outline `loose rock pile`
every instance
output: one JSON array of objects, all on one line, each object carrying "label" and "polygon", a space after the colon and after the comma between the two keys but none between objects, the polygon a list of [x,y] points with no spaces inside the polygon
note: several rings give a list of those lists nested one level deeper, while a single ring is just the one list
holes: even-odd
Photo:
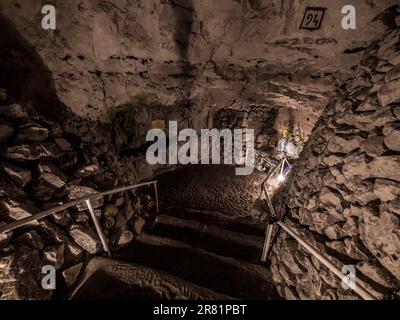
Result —
[{"label": "loose rock pile", "polygon": [[[365,57],[357,69],[353,80],[345,90],[343,97],[328,107],[311,136],[297,166],[281,205],[286,204],[287,222],[338,266],[342,263],[356,266],[356,275],[378,299],[398,297],[400,285],[400,191],[400,133],[400,28],[386,32],[382,41],[374,43],[365,53]],[[271,268],[281,295],[289,299],[356,299],[360,298],[351,290],[344,290],[339,280],[285,233],[281,233],[274,247]]]},{"label": "loose rock pile", "polygon": [[[99,129],[90,124],[72,120],[62,125],[68,130],[63,130],[60,124],[48,121],[29,108],[16,103],[4,90],[0,88],[0,141],[1,145],[0,174],[0,225],[3,226],[13,221],[25,218],[39,212],[88,195],[120,185],[136,182],[135,163],[127,158],[119,159],[106,138],[98,134]],[[88,213],[86,205],[82,204],[39,221],[0,235],[0,299],[47,299],[51,297],[51,291],[43,290],[41,286],[41,268],[45,265],[52,265],[60,272],[67,286],[71,286],[75,281],[86,258],[90,255],[102,253],[102,246]],[[137,197],[132,193],[123,193],[91,201],[113,251],[129,243],[134,237],[134,233],[140,233],[143,226],[143,219],[139,213],[141,207]],[[75,134],[70,133],[73,129]]]}]

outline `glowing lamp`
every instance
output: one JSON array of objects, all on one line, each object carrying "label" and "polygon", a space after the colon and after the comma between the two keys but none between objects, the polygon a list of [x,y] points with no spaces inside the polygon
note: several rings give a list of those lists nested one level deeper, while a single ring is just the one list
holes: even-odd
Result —
[{"label": "glowing lamp", "polygon": [[286,178],[283,174],[280,174],[277,178],[278,181],[280,182],[284,182]]}]

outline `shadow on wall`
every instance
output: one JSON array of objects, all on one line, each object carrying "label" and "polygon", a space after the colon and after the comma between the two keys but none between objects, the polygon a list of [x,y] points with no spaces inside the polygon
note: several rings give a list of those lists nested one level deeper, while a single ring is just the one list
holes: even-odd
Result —
[{"label": "shadow on wall", "polygon": [[388,8],[378,15],[371,21],[374,21],[381,20],[383,24],[387,26],[389,28],[396,28],[397,24],[396,23],[396,17],[399,16],[400,12],[400,5],[395,5]]},{"label": "shadow on wall", "polygon": [[66,106],[60,102],[56,94],[55,86],[51,73],[47,68],[39,55],[28,41],[22,37],[11,22],[0,13],[0,28],[1,32],[0,43],[0,87],[7,89],[10,95],[19,101],[24,102],[31,101],[37,110],[47,116],[60,116],[60,112],[66,111]]}]

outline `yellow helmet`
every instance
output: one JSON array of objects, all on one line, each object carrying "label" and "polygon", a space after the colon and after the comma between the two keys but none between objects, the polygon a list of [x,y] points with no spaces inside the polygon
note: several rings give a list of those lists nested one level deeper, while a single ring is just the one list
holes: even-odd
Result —
[{"label": "yellow helmet", "polygon": [[287,138],[289,138],[291,135],[289,129],[284,129],[282,132],[282,137]]}]

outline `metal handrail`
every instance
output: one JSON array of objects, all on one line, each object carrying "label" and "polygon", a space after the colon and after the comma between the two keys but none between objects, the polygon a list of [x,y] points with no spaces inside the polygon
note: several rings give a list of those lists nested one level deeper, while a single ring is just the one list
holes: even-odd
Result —
[{"label": "metal handrail", "polygon": [[251,152],[256,156],[262,159],[262,160],[266,162],[271,166],[275,166],[275,165],[271,160],[264,156],[260,154],[261,153],[253,149],[250,149]]},{"label": "metal handrail", "polygon": [[360,282],[358,278],[354,274],[354,278],[355,282],[354,285],[350,285],[348,276],[341,272],[339,268],[338,268],[310,244],[299,236],[295,231],[281,221],[278,221],[277,224],[292,237],[307,251],[330,270],[333,273],[344,283],[348,284],[349,288],[356,292],[362,299],[367,300],[377,300]]},{"label": "metal handrail", "polygon": [[13,222],[6,225],[7,226],[0,227],[0,234],[3,233],[8,232],[23,226],[32,222],[37,221],[51,215],[64,210],[75,206],[87,201],[93,200],[102,197],[113,194],[132,190],[141,187],[150,185],[154,185],[155,191],[156,202],[156,206],[157,214],[159,209],[157,187],[157,181],[152,181],[125,187],[122,187],[115,189],[90,195],[79,199],[74,200],[62,205],[51,208],[47,210]]},{"label": "metal handrail", "polygon": [[[279,226],[292,237],[307,251],[330,270],[333,273],[344,283],[347,283],[349,280],[346,275],[341,272],[339,268],[338,268],[331,262],[327,258],[308,242],[300,237],[297,232],[288,226],[282,221],[279,220],[275,223]],[[354,286],[350,285],[349,286],[352,290],[356,292],[359,296],[365,300],[375,300],[376,298],[362,285],[357,277],[353,277],[355,278],[355,282]],[[273,230],[273,224],[268,224],[264,246],[262,256],[262,261],[265,262],[271,245],[271,241]],[[275,218],[277,218],[276,213],[272,204],[270,197],[264,183],[262,192],[264,192],[267,198],[267,203],[272,215]]]},{"label": "metal handrail", "polygon": [[[271,244],[273,233],[273,224],[268,223],[266,233],[263,250],[262,253],[261,262],[266,262]],[[263,183],[262,186],[262,192],[264,192],[266,196],[267,205],[268,205],[270,212],[272,218],[277,218],[277,216],[271,200],[266,187],[266,183],[268,182],[269,178],[271,178],[279,168],[279,164]],[[282,167],[284,164],[284,162],[282,162]]]}]

